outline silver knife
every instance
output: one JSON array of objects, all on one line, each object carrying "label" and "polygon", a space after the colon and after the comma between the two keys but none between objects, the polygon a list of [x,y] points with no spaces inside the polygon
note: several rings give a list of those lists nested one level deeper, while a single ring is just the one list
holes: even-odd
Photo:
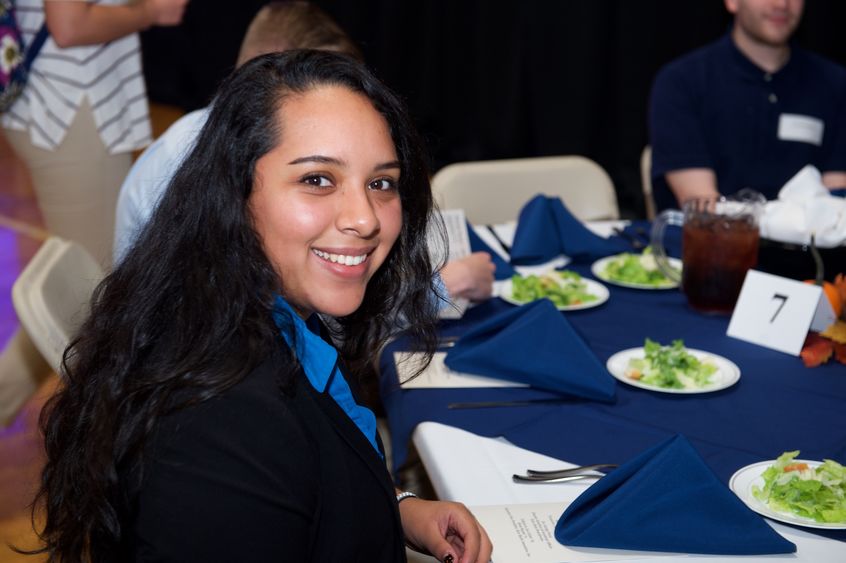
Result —
[{"label": "silver knife", "polygon": [[501,407],[522,406],[527,406],[560,404],[572,402],[572,399],[560,398],[548,398],[546,399],[536,399],[518,400],[496,401],[466,402],[457,402],[448,404],[447,409],[453,409],[491,408]]}]

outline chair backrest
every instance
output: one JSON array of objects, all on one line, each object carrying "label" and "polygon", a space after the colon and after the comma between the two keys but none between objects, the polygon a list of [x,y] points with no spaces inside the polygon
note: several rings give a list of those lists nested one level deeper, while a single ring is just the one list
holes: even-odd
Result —
[{"label": "chair backrest", "polygon": [[641,153],[640,165],[642,188],[646,214],[646,218],[650,220],[654,219],[656,214],[656,206],[652,192],[651,171],[651,145],[646,145]]},{"label": "chair backrest", "polygon": [[12,290],[13,303],[20,322],[29,335],[36,347],[54,370],[60,373],[62,354],[78,328],[88,314],[90,300],[94,289],[104,276],[103,270],[85,249],[76,243],[51,236],[43,245],[24,269],[14,284]]},{"label": "chair backrest", "polygon": [[560,197],[570,211],[580,220],[618,219],[619,212],[616,195],[611,179],[601,166],[588,158],[573,155],[561,156],[454,163],[446,166],[437,172],[431,182],[436,201],[442,209],[462,208],[471,224],[494,224],[516,219],[521,208],[530,198],[537,194]]}]

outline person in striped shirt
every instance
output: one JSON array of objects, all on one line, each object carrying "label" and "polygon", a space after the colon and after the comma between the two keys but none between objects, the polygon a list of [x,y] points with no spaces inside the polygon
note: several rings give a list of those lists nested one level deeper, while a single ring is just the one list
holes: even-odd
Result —
[{"label": "person in striped shirt", "polygon": [[24,93],[1,119],[6,136],[17,154],[28,166],[39,205],[48,230],[53,234],[79,242],[104,266],[110,265],[114,223],[114,212],[119,188],[132,163],[132,151],[144,148],[151,140],[151,129],[137,32],[155,25],[172,26],[180,23],[188,0],[142,0],[130,3],[124,0],[16,0],[16,10],[26,43],[30,41],[45,23],[50,35],[34,62]]}]

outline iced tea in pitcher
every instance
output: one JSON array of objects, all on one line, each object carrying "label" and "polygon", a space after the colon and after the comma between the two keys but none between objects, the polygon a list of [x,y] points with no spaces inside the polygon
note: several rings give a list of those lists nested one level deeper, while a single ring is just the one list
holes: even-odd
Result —
[{"label": "iced tea in pitcher", "polygon": [[685,221],[682,232],[682,252],[683,258],[682,288],[691,307],[704,313],[731,313],[741,290],[747,271],[756,265],[759,241],[759,231],[756,220],[746,216],[731,217],[709,214],[701,214],[690,217]]},{"label": "iced tea in pitcher", "polygon": [[[747,271],[756,265],[759,245],[759,218],[766,200],[761,194],[749,189],[744,189],[729,197],[694,199],[685,202],[681,211],[675,210],[665,210],[654,220],[651,241],[657,262],[667,276],[680,283],[689,305],[700,312],[718,314],[728,314],[732,312],[743,284]],[[682,243],[681,256],[683,264],[681,279],[671,271],[667,264],[666,252],[663,243],[664,232],[667,225],[682,226]]]}]

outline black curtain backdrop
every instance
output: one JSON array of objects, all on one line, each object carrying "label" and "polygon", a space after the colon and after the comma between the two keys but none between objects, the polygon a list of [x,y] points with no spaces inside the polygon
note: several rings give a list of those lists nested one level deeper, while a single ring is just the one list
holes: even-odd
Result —
[{"label": "black curtain backdrop", "polygon": [[[377,74],[405,99],[429,146],[433,172],[450,162],[565,154],[582,154],[600,163],[613,178],[623,216],[640,217],[644,214],[639,167],[640,154],[647,141],[647,102],[653,76],[663,64],[726,33],[732,20],[720,0],[526,0],[508,3],[479,0],[316,0],[360,45],[367,61]],[[150,99],[191,110],[207,104],[220,80],[233,68],[243,32],[264,0],[192,0],[179,28],[154,28],[142,34],[145,69]],[[846,43],[836,35],[846,22],[846,3],[841,0],[807,0],[803,21],[796,35],[796,43],[846,65]]]}]

